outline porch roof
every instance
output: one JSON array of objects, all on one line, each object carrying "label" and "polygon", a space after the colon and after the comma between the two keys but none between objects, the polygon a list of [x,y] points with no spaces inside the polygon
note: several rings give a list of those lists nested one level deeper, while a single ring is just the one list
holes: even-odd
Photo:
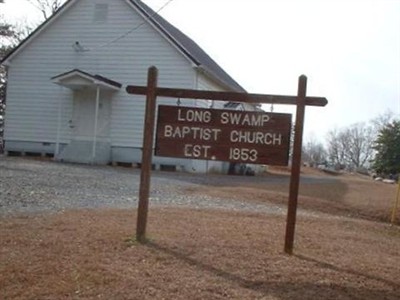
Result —
[{"label": "porch roof", "polygon": [[98,87],[103,90],[115,91],[119,90],[122,86],[122,84],[118,82],[112,80],[108,78],[97,74],[93,75],[87,72],[77,69],[73,69],[73,70],[57,75],[51,78],[52,82],[71,89],[74,90],[79,90],[85,88],[96,88]]}]

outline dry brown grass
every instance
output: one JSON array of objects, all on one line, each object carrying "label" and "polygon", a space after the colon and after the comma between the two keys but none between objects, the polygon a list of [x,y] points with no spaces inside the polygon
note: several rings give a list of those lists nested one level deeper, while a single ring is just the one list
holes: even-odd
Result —
[{"label": "dry brown grass", "polygon": [[0,250],[0,299],[398,299],[400,286],[400,229],[380,223],[346,218],[320,218],[298,217],[295,256],[283,255],[283,245],[285,218],[280,216],[232,212],[158,208],[150,210],[148,234],[150,241],[144,245],[139,244],[131,239],[135,229],[135,212],[126,210],[72,211],[53,215],[0,218],[1,245]]},{"label": "dry brown grass", "polygon": [[[335,176],[339,180],[318,184],[301,184],[299,208],[314,212],[313,217],[308,214],[298,215],[294,256],[283,254],[285,216],[251,213],[169,208],[150,208],[148,233],[149,241],[145,244],[138,244],[132,237],[135,230],[136,214],[135,210],[90,210],[68,211],[63,213],[0,218],[0,299],[364,299],[400,299],[400,227],[374,221],[387,221],[396,192],[396,187],[357,176]],[[188,189],[187,193],[199,193],[229,199],[237,199],[260,203],[287,204],[288,184],[247,183],[240,186],[197,187]],[[287,176],[284,170],[278,170],[280,176]]]},{"label": "dry brown grass", "polygon": [[[298,208],[335,215],[353,217],[378,221],[389,222],[397,189],[396,185],[392,185],[374,181],[368,177],[357,175],[349,175],[331,176],[324,174],[318,170],[306,169],[302,174],[317,176],[317,178],[331,179],[325,183],[300,183]],[[186,188],[186,192],[201,195],[207,194],[214,197],[218,197],[258,203],[272,203],[287,206],[289,187],[289,183],[273,184],[269,183],[269,178],[274,178],[277,176],[289,176],[288,172],[284,173],[282,169],[273,169],[273,174],[265,174],[265,183],[251,183],[245,182],[239,186],[237,185],[230,185],[218,186],[211,188],[202,186]],[[400,220],[400,209],[397,215],[397,220]]]}]

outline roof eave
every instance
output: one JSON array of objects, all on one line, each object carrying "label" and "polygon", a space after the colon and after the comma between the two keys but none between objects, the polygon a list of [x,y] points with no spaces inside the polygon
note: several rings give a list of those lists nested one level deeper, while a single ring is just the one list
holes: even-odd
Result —
[{"label": "roof eave", "polygon": [[223,87],[231,91],[236,92],[242,92],[247,93],[247,91],[243,88],[238,85],[237,87],[231,85],[223,81],[217,76],[215,75],[202,65],[199,65],[195,67],[201,74],[203,74],[211,79]]},{"label": "roof eave", "polygon": [[[175,47],[192,63],[197,66],[201,64],[200,63],[193,55],[192,56],[188,50],[167,31],[156,19],[143,8],[135,1],[129,0],[127,0],[128,4],[132,5],[142,17],[146,19],[151,26],[152,26],[165,37],[167,41],[168,41]],[[158,15],[157,11],[154,13]]]}]

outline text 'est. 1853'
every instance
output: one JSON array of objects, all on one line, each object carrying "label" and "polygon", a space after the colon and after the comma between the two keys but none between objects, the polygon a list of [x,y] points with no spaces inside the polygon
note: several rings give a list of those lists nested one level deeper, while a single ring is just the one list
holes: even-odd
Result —
[{"label": "text 'est. 1853'", "polygon": [[193,159],[212,160],[247,163],[257,164],[284,165],[288,164],[291,124],[291,114],[242,111],[198,108],[160,105],[158,109],[158,117],[155,155],[162,156]]}]

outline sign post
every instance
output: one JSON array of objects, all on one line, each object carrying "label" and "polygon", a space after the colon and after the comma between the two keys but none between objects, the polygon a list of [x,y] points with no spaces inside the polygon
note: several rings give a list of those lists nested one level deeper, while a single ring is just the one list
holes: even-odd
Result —
[{"label": "sign post", "polygon": [[397,192],[395,201],[393,207],[391,217],[391,224],[394,225],[396,220],[396,217],[399,205],[400,199],[400,180],[397,185]]},{"label": "sign post", "polygon": [[158,70],[154,67],[150,67],[148,71],[148,85],[146,102],[146,106],[144,126],[144,131],[142,151],[142,160],[140,182],[138,210],[136,234],[136,239],[141,242],[145,242],[145,237],[147,221],[149,196],[150,182],[150,177],[152,162],[152,151],[153,145],[154,127],[156,104],[156,91],[158,75]]},{"label": "sign post", "polygon": [[[289,148],[291,121],[291,116],[287,114],[268,113],[228,110],[205,109],[189,107],[183,107],[159,106],[159,113],[157,131],[157,144],[155,148],[155,155],[195,159],[212,160],[258,164],[287,165]],[[146,95],[147,97],[144,131],[142,165],[136,236],[138,241],[144,242],[145,238],[148,208],[148,204],[156,102],[156,96],[180,98],[217,100],[235,102],[297,105],[291,176],[284,251],[289,254],[293,254],[293,249],[300,173],[302,141],[305,106],[326,106],[327,98],[306,96],[306,88],[307,78],[303,75],[299,77],[298,90],[298,96],[270,95],[229,92],[207,91],[184,89],[162,88],[157,87],[157,70],[154,66],[148,70],[148,87],[138,86],[127,86],[126,90],[129,94]]]},{"label": "sign post", "polygon": [[302,142],[305,107],[306,90],[307,80],[306,76],[303,75],[299,77],[298,90],[298,95],[296,113],[295,131],[294,140],[292,160],[288,207],[287,216],[286,230],[284,251],[288,254],[293,254],[294,237],[296,220],[297,210],[297,204],[299,187],[300,173],[301,162]]}]

